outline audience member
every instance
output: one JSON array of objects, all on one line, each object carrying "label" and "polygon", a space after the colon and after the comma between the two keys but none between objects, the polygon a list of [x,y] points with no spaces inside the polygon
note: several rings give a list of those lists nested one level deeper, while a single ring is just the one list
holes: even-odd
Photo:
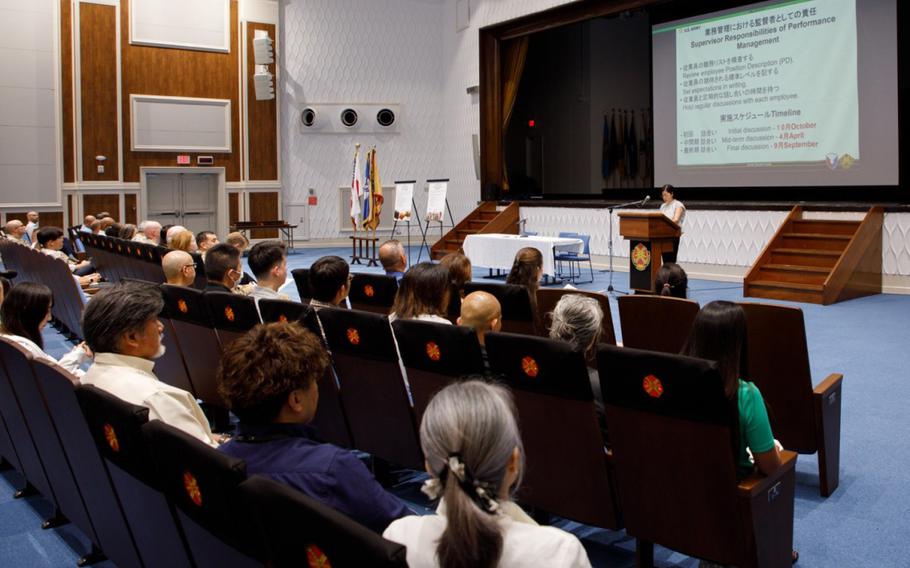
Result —
[{"label": "audience member", "polygon": [[[100,232],[107,234],[108,229],[109,229],[117,223],[113,218],[108,215],[102,218],[98,218],[100,225]],[[107,235],[110,236],[117,236],[115,235]]]},{"label": "audience member", "polygon": [[188,252],[177,250],[172,250],[163,256],[162,261],[162,267],[166,280],[167,284],[183,287],[192,287],[195,281],[196,275],[196,266],[193,258]]},{"label": "audience member", "polygon": [[[9,279],[14,278],[18,274],[14,271],[8,271],[4,270],[0,272],[0,304],[1,306],[5,296],[10,292],[11,284]],[[0,322],[2,322],[2,317],[0,317]]]},{"label": "audience member", "polygon": [[181,225],[171,225],[167,230],[165,234],[166,240],[166,245],[170,245],[175,236],[187,230],[186,228]]},{"label": "audience member", "polygon": [[159,222],[152,220],[145,220],[139,225],[137,234],[132,239],[137,242],[155,245],[159,245],[161,236],[162,227]]},{"label": "audience member", "polygon": [[218,446],[204,415],[192,394],[159,381],[153,372],[154,360],[164,354],[164,347],[161,343],[163,328],[157,317],[164,305],[159,288],[149,283],[122,282],[98,292],[87,305],[83,318],[83,329],[86,342],[95,355],[94,362],[82,379],[83,384],[95,386],[132,404],[149,408],[149,419],[158,419],[187,433],[213,446]]},{"label": "audience member", "polygon": [[319,395],[317,383],[323,376],[329,364],[329,358],[320,340],[298,324],[284,322],[257,326],[246,335],[234,341],[224,355],[218,374],[220,392],[231,410],[239,419],[237,435],[220,448],[224,452],[245,461],[248,474],[260,474],[291,486],[341,512],[378,533],[392,521],[411,513],[401,502],[382,488],[359,459],[347,450],[317,441],[316,433],[306,425],[315,417]]},{"label": "audience member", "polygon": [[31,242],[35,242],[35,233],[39,227],[39,214],[34,211],[29,211],[27,214],[27,219],[26,232]]},{"label": "audience member", "polygon": [[206,291],[229,292],[233,291],[242,275],[242,267],[240,254],[235,247],[227,244],[219,244],[212,248],[207,255],[204,264],[207,281]]},{"label": "audience member", "polygon": [[736,460],[738,474],[743,478],[754,470],[753,462],[764,475],[772,475],[780,465],[780,457],[771,429],[766,408],[761,394],[757,386],[741,377],[741,364],[746,344],[746,322],[744,310],[734,303],[726,301],[713,301],[702,307],[695,319],[690,337],[684,353],[689,356],[715,361],[724,383],[725,393],[731,404],[738,408],[739,432]]},{"label": "audience member", "polygon": [[466,296],[460,305],[460,314],[457,319],[457,324],[473,328],[479,341],[485,371],[489,370],[488,356],[485,347],[485,333],[490,331],[497,332],[501,330],[502,325],[501,321],[502,317],[501,306],[497,298],[491,294],[481,291],[476,291]]},{"label": "audience member", "polygon": [[687,286],[688,282],[686,273],[681,266],[675,263],[665,263],[659,268],[655,282],[655,289],[659,295],[687,299]]},{"label": "audience member", "polygon": [[207,251],[219,243],[217,235],[211,231],[201,231],[195,235],[195,240],[198,250],[204,258]]},{"label": "audience member", "polygon": [[102,220],[108,218],[112,218],[111,214],[106,211],[102,211],[104,212],[99,212],[96,216],[97,221],[98,220]]},{"label": "audience member", "polygon": [[601,420],[601,427],[605,431],[604,406],[596,360],[596,347],[602,333],[602,327],[604,315],[599,303],[593,298],[578,294],[566,294],[560,298],[554,309],[549,334],[550,338],[564,341],[572,345],[575,349],[584,354],[588,369],[588,373],[596,409]]},{"label": "audience member", "polygon": [[91,233],[97,235],[102,234],[102,225],[101,221],[96,219],[90,226]]},{"label": "audience member", "polygon": [[381,244],[378,253],[380,262],[386,274],[395,277],[399,283],[407,268],[407,256],[404,247],[400,241],[394,239],[390,239]]},{"label": "audience member", "polygon": [[31,239],[28,237],[26,227],[20,220],[9,220],[4,227],[4,231],[9,239],[17,241],[22,244],[31,245]]},{"label": "audience member", "polygon": [[91,359],[91,353],[83,342],[78,345],[57,361],[44,352],[44,344],[41,332],[50,319],[53,300],[52,291],[46,285],[30,282],[22,282],[13,287],[6,296],[0,295],[3,299],[0,311],[0,334],[30,352],[35,358],[56,363],[78,378],[85,374],[80,365]]},{"label": "audience member", "polygon": [[449,299],[448,316],[450,319],[457,318],[460,314],[460,308],[461,302],[464,297],[465,284],[471,281],[472,277],[472,266],[470,261],[467,256],[459,252],[452,252],[447,254],[440,260],[439,264],[447,268],[449,272],[449,288],[450,292]]},{"label": "audience member", "polygon": [[[110,237],[119,238],[120,232],[122,225],[113,221],[108,227],[104,229],[104,234]],[[109,219],[106,219],[101,222],[103,223]]]},{"label": "audience member", "polygon": [[159,232],[159,238],[157,244],[160,246],[166,247],[168,243],[167,242],[167,233],[174,225],[167,224],[162,226]]},{"label": "audience member", "polygon": [[127,240],[133,240],[137,233],[137,226],[132,224],[128,223],[121,226],[118,236],[122,239]]},{"label": "audience member", "polygon": [[[64,238],[64,234],[63,230],[57,227],[41,227],[36,234],[36,250],[39,250],[46,255],[66,263],[71,272],[77,276],[86,277],[94,273],[94,266],[88,261],[80,261],[68,255],[62,251]],[[96,275],[89,279],[91,281],[96,281],[100,280],[100,275]]]},{"label": "audience member", "polygon": [[389,319],[416,319],[441,323],[452,324],[450,320],[446,318],[449,299],[449,270],[443,266],[427,262],[422,262],[412,267],[401,279]]},{"label": "audience member", "polygon": [[393,522],[383,533],[384,538],[406,545],[408,565],[413,568],[432,567],[469,567],[474,566],[510,568],[545,567],[590,567],[585,550],[575,536],[554,527],[541,527],[510,499],[520,483],[523,467],[523,446],[509,392],[500,386],[474,380],[448,385],[433,397],[424,413],[420,429],[420,437],[427,470],[432,477],[424,486],[424,492],[433,498],[441,497],[436,515],[410,516]]},{"label": "audience member", "polygon": [[531,247],[524,247],[517,252],[511,269],[505,283],[523,286],[527,288],[533,313],[537,324],[539,325],[539,316],[537,308],[537,291],[540,286],[540,281],[543,275],[543,255],[538,249]]},{"label": "audience member", "polygon": [[197,246],[193,233],[187,230],[184,230],[179,232],[169,239],[169,243],[168,248],[175,250],[179,250],[190,253],[193,252],[197,252]]},{"label": "audience member", "polygon": [[286,246],[279,240],[262,241],[253,246],[248,255],[248,264],[257,281],[254,285],[250,294],[256,301],[263,298],[289,300],[289,297],[277,291],[285,284],[288,275]]},{"label": "audience member", "polygon": [[337,256],[324,256],[313,263],[309,269],[308,278],[311,295],[310,305],[316,308],[327,307],[338,307],[342,305],[349,294],[351,277],[348,264],[341,258]]},{"label": "audience member", "polygon": [[91,225],[96,221],[96,217],[92,215],[85,215],[83,223],[79,229],[80,232],[88,233],[92,233]]},{"label": "audience member", "polygon": [[[249,245],[249,241],[243,233],[239,232],[232,232],[227,235],[225,242],[237,248],[241,255],[241,257]],[[242,277],[237,286],[246,287],[245,290],[251,290],[253,282],[255,284],[255,279],[245,272],[244,272]]]}]

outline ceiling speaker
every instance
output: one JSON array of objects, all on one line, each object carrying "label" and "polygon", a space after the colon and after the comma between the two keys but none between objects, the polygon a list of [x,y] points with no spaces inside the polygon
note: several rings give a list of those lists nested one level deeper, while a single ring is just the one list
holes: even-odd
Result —
[{"label": "ceiling speaker", "polygon": [[347,108],[342,111],[340,116],[342,124],[347,127],[352,127],[357,124],[358,120],[358,115],[357,111],[351,108]]},{"label": "ceiling speaker", "polygon": [[311,127],[315,125],[317,115],[316,111],[310,107],[305,107],[301,113],[301,120],[302,124],[306,127]]},{"label": "ceiling speaker", "polygon": [[376,119],[377,123],[382,127],[387,127],[391,126],[395,123],[396,117],[395,113],[391,109],[387,108],[382,108],[377,112]]}]

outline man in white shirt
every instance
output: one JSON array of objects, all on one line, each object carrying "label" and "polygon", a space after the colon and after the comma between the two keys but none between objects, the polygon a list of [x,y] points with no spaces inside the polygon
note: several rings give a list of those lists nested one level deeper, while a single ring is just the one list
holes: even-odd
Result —
[{"label": "man in white shirt", "polygon": [[4,231],[9,239],[17,241],[22,244],[30,245],[31,244],[30,240],[27,240],[26,229],[25,225],[20,220],[9,220],[4,227]]},{"label": "man in white shirt", "polygon": [[159,245],[160,241],[160,234],[162,227],[159,222],[151,220],[145,220],[140,223],[137,234],[133,237],[133,241],[155,245]]},{"label": "man in white shirt", "polygon": [[257,280],[250,294],[256,301],[258,306],[258,300],[263,298],[289,300],[289,297],[277,291],[285,284],[288,272],[286,250],[284,243],[274,240],[259,242],[252,247],[248,256],[248,263],[250,268]]},{"label": "man in white shirt", "polygon": [[199,405],[190,393],[159,381],[153,372],[154,360],[165,353],[160,339],[164,328],[157,318],[164,304],[159,288],[146,283],[134,282],[122,282],[95,295],[86,307],[83,318],[83,329],[86,342],[95,355],[94,362],[82,379],[83,384],[95,386],[129,403],[149,408],[149,418],[163,421],[213,446],[218,444]]},{"label": "man in white shirt", "polygon": [[39,214],[34,211],[29,211],[27,214],[27,218],[28,222],[26,226],[26,232],[31,242],[35,242],[34,232],[38,229],[39,225]]}]

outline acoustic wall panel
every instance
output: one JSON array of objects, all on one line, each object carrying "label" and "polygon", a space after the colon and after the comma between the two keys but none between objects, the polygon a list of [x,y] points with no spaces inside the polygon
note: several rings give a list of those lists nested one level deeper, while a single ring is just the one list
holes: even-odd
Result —
[{"label": "acoustic wall panel", "polygon": [[207,51],[230,52],[230,0],[194,0],[190,2],[183,0],[132,0],[130,12],[130,42],[134,44]]},{"label": "acoustic wall panel", "polygon": [[176,151],[197,152],[231,152],[231,101],[227,99],[212,99],[142,95],[130,95],[132,133],[131,131],[132,151],[172,152]]}]

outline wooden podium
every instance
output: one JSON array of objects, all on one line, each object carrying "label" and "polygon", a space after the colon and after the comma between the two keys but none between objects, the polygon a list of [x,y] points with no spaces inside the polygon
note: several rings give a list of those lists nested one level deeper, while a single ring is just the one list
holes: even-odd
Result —
[{"label": "wooden podium", "polygon": [[673,239],[681,235],[681,227],[660,212],[627,211],[618,213],[620,221],[619,231],[622,236],[630,241],[630,288],[637,292],[654,293],[654,283],[662,261],[661,253],[673,250]]}]

